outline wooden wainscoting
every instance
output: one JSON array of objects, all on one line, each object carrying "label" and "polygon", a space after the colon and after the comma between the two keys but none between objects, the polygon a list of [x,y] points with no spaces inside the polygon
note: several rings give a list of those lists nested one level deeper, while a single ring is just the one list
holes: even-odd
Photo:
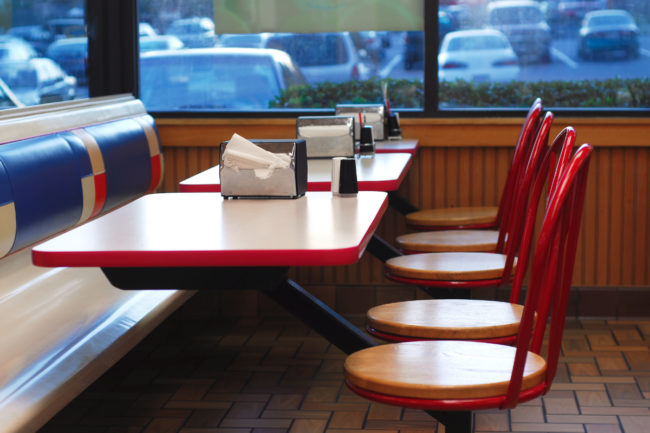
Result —
[{"label": "wooden wainscoting", "polygon": [[[623,308],[630,315],[643,311],[634,305],[650,302],[650,291],[642,290],[650,286],[650,143],[650,118],[583,118],[569,119],[555,118],[552,137],[568,124],[576,127],[579,144],[587,142],[597,147],[590,172],[582,233],[573,286],[583,288],[585,305],[599,304],[586,312],[618,313]],[[420,139],[420,151],[399,193],[421,208],[442,206],[497,205],[515,142],[523,119],[515,118],[485,119],[405,119],[401,120],[405,137]],[[295,119],[157,119],[165,160],[164,191],[176,191],[181,180],[218,163],[218,144],[236,132],[248,138],[280,138],[295,137]],[[362,312],[367,307],[377,303],[423,296],[414,289],[393,284],[384,277],[382,263],[366,254],[357,265],[327,268],[305,268],[292,271],[295,279],[306,285],[326,302],[337,307],[342,312]],[[377,232],[388,241],[406,231],[402,216],[390,209]],[[609,302],[609,309],[590,298],[595,293]],[[612,301],[612,292],[618,293]]]}]

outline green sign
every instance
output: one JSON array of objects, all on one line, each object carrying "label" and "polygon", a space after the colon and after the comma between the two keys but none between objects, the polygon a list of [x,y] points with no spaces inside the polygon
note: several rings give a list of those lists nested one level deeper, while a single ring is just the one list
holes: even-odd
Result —
[{"label": "green sign", "polygon": [[240,33],[285,32],[302,33],[373,30],[393,31],[410,30],[424,30],[424,0],[214,0],[214,19],[217,33]]}]

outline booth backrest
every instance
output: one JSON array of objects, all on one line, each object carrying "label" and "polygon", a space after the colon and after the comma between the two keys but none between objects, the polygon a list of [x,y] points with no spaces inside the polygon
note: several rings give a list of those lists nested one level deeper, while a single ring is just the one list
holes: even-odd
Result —
[{"label": "booth backrest", "polygon": [[103,213],[156,189],[161,183],[163,164],[159,140],[153,119],[146,112],[140,101],[133,99],[120,99],[114,104],[59,110],[55,112],[41,112],[20,118],[0,119],[0,258]]},{"label": "booth backrest", "polygon": [[0,341],[0,433],[33,433],[115,363],[189,298],[194,292],[170,290],[120,290],[113,287],[99,268],[46,268],[32,265],[31,246],[156,189],[161,181],[163,163],[159,141],[153,119],[147,114],[141,102],[129,95],[99,98],[0,111],[0,328],[4,332]]}]

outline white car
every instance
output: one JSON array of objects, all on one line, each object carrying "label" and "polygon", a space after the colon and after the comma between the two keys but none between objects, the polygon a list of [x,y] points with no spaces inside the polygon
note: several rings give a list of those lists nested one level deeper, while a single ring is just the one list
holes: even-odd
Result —
[{"label": "white car", "polygon": [[297,63],[310,84],[318,83],[327,81],[332,82],[340,82],[369,79],[372,74],[371,68],[361,59],[348,32],[339,32],[337,33],[275,33],[268,37],[264,46],[268,48],[278,49],[289,54],[293,60]]},{"label": "white car", "polygon": [[517,80],[520,70],[518,58],[507,38],[502,32],[490,29],[451,31],[443,39],[438,57],[439,81],[454,81],[460,79],[475,82],[499,82]]}]

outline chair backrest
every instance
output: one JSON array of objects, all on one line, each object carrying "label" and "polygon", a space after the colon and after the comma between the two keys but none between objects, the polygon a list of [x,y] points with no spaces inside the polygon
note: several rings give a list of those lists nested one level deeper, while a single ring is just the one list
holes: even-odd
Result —
[{"label": "chair backrest", "polygon": [[[544,154],[543,158],[531,158],[534,172],[534,186],[526,188],[526,196],[520,194],[516,208],[512,211],[517,214],[511,218],[520,222],[519,230],[512,230],[509,235],[512,239],[509,244],[510,248],[518,247],[517,253],[517,266],[513,280],[509,302],[514,303],[519,303],[524,279],[527,272],[537,213],[541,195],[548,180],[548,192],[545,206],[547,205],[552,191],[556,188],[560,176],[566,169],[575,145],[576,134],[574,127],[565,127],[556,137],[550,146],[540,149],[538,142],[533,151],[534,155],[543,150]],[[522,183],[523,188],[527,182],[531,182],[531,178],[528,174]],[[514,250],[508,253],[513,254]]]},{"label": "chair backrest", "polygon": [[[545,393],[549,389],[556,373],[577,246],[585,194],[588,169],[593,149],[590,145],[585,144],[578,149],[565,168],[552,180],[553,188],[549,193],[549,198],[533,257],[530,282],[518,333],[515,358],[511,378],[506,396],[501,406],[502,409],[515,407],[520,398],[522,381],[526,358],[529,351],[540,354],[543,340],[550,319],[546,377],[543,384]],[[534,215],[527,215],[527,229],[534,225]]]},{"label": "chair backrest", "polygon": [[537,131],[542,119],[542,112],[543,108],[541,99],[537,98],[530,107],[521,130],[516,144],[511,163],[500,199],[496,221],[498,227],[502,224],[504,216],[508,215],[512,200],[515,185],[525,167],[526,162]]},{"label": "chair backrest", "polygon": [[541,163],[546,153],[551,126],[554,116],[552,112],[547,112],[537,130],[528,157],[523,165],[522,176],[514,183],[512,202],[507,215],[503,219],[499,232],[496,251],[507,255],[504,267],[504,276],[511,275],[515,260],[518,254],[527,252],[520,249],[524,219],[527,207],[532,206],[537,208],[540,197],[529,199],[532,186],[537,178],[541,175],[540,170]]}]

